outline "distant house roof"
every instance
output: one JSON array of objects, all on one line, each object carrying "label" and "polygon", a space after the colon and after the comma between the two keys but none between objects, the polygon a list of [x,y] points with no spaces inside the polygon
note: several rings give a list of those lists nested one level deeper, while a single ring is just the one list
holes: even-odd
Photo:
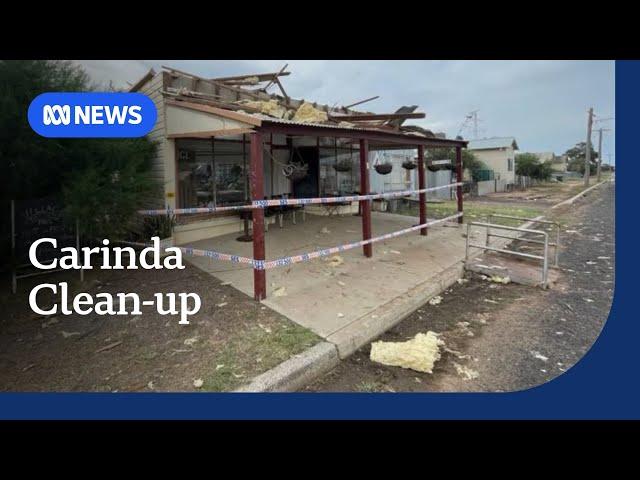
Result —
[{"label": "distant house roof", "polygon": [[512,147],[514,150],[518,150],[519,148],[514,137],[492,137],[494,138],[489,138],[473,140],[469,141],[467,148],[470,150],[478,150],[495,149]]}]

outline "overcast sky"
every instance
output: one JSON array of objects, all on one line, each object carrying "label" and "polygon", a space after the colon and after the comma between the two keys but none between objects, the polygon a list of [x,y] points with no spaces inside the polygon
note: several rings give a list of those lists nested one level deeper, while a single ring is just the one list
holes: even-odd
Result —
[{"label": "overcast sky", "polygon": [[[279,60],[236,61],[190,60],[138,61],[132,60],[112,61],[79,60],[96,83],[106,84],[111,80],[116,87],[127,86],[127,82],[134,83],[152,67],[158,71],[163,64],[205,77],[226,76],[277,71],[287,62],[292,75],[281,78],[289,96],[335,105],[346,105],[378,94],[380,98],[359,107],[379,113],[391,112],[403,105],[419,104],[419,110],[426,113],[426,119],[410,121],[435,131],[445,131],[448,137],[456,137],[468,112],[479,110],[479,137],[514,136],[522,151],[562,153],[578,142],[586,140],[587,109],[592,106],[596,115],[607,117],[615,115],[615,67],[613,61],[355,61]],[[608,161],[607,153],[611,153],[614,162],[615,141],[613,131],[605,133],[603,145],[604,160]],[[473,129],[469,128],[462,133],[465,138],[473,137]],[[613,129],[614,121],[597,124]],[[597,149],[597,134],[592,141]]]}]

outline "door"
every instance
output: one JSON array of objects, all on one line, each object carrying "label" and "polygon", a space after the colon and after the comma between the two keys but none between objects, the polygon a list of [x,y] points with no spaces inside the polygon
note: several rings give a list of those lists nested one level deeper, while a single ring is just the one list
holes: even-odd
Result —
[{"label": "door", "polygon": [[293,158],[295,162],[301,162],[308,165],[308,172],[307,176],[297,182],[293,182],[293,192],[295,198],[310,198],[319,196],[319,152],[317,147],[298,147],[294,148]]}]

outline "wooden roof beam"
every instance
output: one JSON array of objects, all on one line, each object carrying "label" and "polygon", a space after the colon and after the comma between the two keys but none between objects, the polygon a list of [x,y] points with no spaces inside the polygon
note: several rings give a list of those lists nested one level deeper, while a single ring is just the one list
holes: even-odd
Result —
[{"label": "wooden roof beam", "polygon": [[282,70],[278,72],[269,73],[251,74],[235,76],[224,77],[220,77],[212,78],[211,81],[224,82],[232,82],[243,81],[255,77],[257,77],[260,82],[272,80],[275,77],[283,76],[287,76],[292,73]]},{"label": "wooden roof beam", "polygon": [[395,120],[418,119],[425,118],[426,114],[424,113],[392,113],[388,114],[371,114],[335,115],[337,114],[330,115],[331,119],[335,120],[352,122],[356,121]]}]

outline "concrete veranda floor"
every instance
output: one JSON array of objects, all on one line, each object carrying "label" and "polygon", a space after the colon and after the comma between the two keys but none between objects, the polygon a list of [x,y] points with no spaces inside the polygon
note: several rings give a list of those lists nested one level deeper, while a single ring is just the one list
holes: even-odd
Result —
[{"label": "concrete veranda floor", "polygon": [[[424,303],[429,292],[437,293],[441,290],[443,274],[460,276],[465,246],[464,229],[456,223],[445,223],[430,228],[426,238],[416,232],[373,244],[373,258],[365,258],[360,247],[338,254],[343,262],[331,262],[334,255],[267,271],[267,297],[264,304],[338,345],[345,354],[361,342],[353,338],[376,331],[375,324],[355,328],[360,321],[377,323],[376,312],[386,305],[401,304],[389,310],[390,321],[399,320],[406,297],[417,297],[416,301]],[[306,221],[293,225],[290,219],[285,219],[284,229],[272,224],[266,235],[266,256],[269,260],[349,243],[361,239],[361,218],[354,215],[328,216],[306,215]],[[253,270],[247,266],[200,257],[187,257],[190,262],[248,295],[253,296]],[[202,240],[189,245],[195,248],[206,249],[252,257],[252,243],[236,241],[239,233]],[[417,224],[417,218],[391,214],[372,212],[373,237]],[[484,236],[479,230],[473,235]],[[452,272],[452,267],[460,269]]]}]

